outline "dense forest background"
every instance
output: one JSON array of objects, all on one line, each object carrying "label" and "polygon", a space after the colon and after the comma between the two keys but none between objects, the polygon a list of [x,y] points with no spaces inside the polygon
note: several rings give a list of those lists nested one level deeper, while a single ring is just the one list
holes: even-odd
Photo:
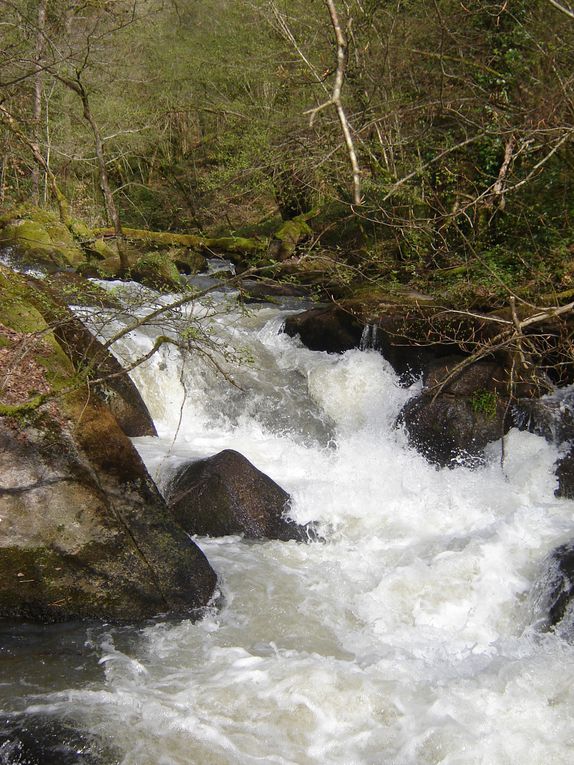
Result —
[{"label": "dense forest background", "polygon": [[574,12],[570,6],[548,0],[462,1],[458,0],[349,0],[337,3],[296,0],[112,0],[14,0],[0,3],[0,204],[7,209],[23,203],[69,210],[88,224],[216,234],[269,235],[284,221],[307,212],[313,230],[301,247],[337,261],[340,286],[348,283],[399,285],[440,293],[444,300],[467,305],[504,303],[510,291],[525,300],[574,295],[574,121]]}]

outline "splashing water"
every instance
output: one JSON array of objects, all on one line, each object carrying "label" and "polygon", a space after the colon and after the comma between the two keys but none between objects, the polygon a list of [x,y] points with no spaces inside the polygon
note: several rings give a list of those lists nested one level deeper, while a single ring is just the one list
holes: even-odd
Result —
[{"label": "splashing water", "polygon": [[[68,715],[116,745],[121,765],[250,765],[255,763],[369,765],[565,765],[574,759],[574,648],[555,633],[540,634],[528,595],[549,550],[572,537],[573,502],[554,498],[556,449],[534,434],[511,431],[506,440],[504,467],[500,466],[500,444],[492,444],[485,467],[436,470],[410,449],[394,423],[399,410],[418,387],[402,390],[390,366],[377,352],[356,350],[337,356],[311,352],[279,331],[284,313],[268,306],[246,315],[237,311],[212,317],[213,330],[253,362],[229,369],[239,387],[233,387],[198,357],[185,362],[174,348],[165,348],[132,374],[155,419],[160,437],[134,440],[160,487],[180,461],[212,455],[226,447],[238,450],[292,494],[291,514],[299,523],[318,522],[325,543],[247,542],[238,537],[197,540],[219,576],[225,605],[198,622],[154,623],[139,629],[95,629],[90,634],[92,657],[79,673],[70,670],[54,684],[51,670],[32,681],[34,697],[19,687],[18,694],[29,711]],[[152,345],[153,333],[144,329],[123,340],[118,355],[141,353]]]}]

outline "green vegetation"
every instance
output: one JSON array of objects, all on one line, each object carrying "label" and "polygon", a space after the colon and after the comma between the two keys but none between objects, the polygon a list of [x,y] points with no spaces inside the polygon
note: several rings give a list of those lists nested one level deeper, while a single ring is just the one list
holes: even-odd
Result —
[{"label": "green vegetation", "polygon": [[492,391],[482,390],[474,391],[470,401],[472,409],[475,414],[483,415],[486,419],[493,420],[496,416],[498,400],[498,397],[496,393]]},{"label": "green vegetation", "polygon": [[[3,241],[59,266],[80,263],[82,253],[90,259],[92,270],[109,276],[125,273],[145,252],[177,248],[203,254],[227,254],[242,268],[302,257],[301,281],[316,283],[335,298],[354,296],[366,289],[398,295],[410,291],[427,294],[443,305],[486,310],[507,305],[511,295],[526,302],[566,301],[574,288],[574,162],[572,129],[574,22],[547,0],[462,4],[455,0],[393,4],[386,2],[335,3],[347,41],[339,102],[347,118],[348,138],[331,101],[338,62],[336,39],[326,4],[281,0],[232,3],[146,0],[75,4],[17,0],[4,6],[7,57],[0,60],[0,146],[3,158],[0,193],[6,207],[43,207],[46,219],[27,213],[1,219]],[[299,278],[289,266],[279,272],[293,280]],[[352,203],[360,184],[361,204]],[[359,172],[353,177],[352,152]]]}]

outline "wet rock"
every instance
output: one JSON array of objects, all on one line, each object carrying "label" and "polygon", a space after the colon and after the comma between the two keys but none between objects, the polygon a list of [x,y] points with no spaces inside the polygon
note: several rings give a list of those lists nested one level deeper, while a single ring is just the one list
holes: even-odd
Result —
[{"label": "wet rock", "polygon": [[571,445],[569,451],[556,464],[555,473],[558,479],[558,486],[555,492],[556,496],[570,499],[574,499],[574,445]]},{"label": "wet rock", "polygon": [[306,288],[277,282],[267,279],[260,280],[244,280],[241,284],[241,290],[242,298],[246,303],[270,301],[271,302],[286,297],[308,297],[308,291]]},{"label": "wet rock", "polygon": [[513,415],[516,425],[520,428],[544,437],[549,442],[559,444],[574,440],[574,391],[569,388],[567,390],[559,389],[553,393],[540,398],[524,399],[519,400],[513,410]]},{"label": "wet rock", "polygon": [[545,571],[542,580],[545,589],[544,596],[547,615],[547,626],[552,627],[560,624],[564,630],[571,633],[574,626],[574,613],[572,607],[574,595],[574,542],[569,542],[554,549],[548,557],[546,561]]},{"label": "wet rock", "polygon": [[15,274],[4,280],[5,273],[0,268],[0,369],[9,373],[0,379],[0,616],[50,622],[88,617],[125,620],[141,619],[167,612],[186,614],[209,603],[217,580],[205,557],[173,519],[132,444],[120,428],[109,408],[85,387],[78,387],[76,373],[70,360],[30,300],[30,285]]},{"label": "wet rock", "polygon": [[147,618],[162,612],[188,613],[207,604],[215,586],[215,575],[204,556],[174,521],[129,439],[123,434],[109,410],[99,402],[76,396],[74,402],[67,401],[66,413],[49,405],[28,416],[28,425],[9,417],[0,417],[0,615],[48,622],[89,617],[129,620]]},{"label": "wet rock", "polygon": [[119,761],[114,756],[110,746],[98,740],[92,735],[79,729],[71,722],[41,714],[29,715],[24,714],[0,717],[0,765],[104,765]]},{"label": "wet rock", "polygon": [[233,450],[224,450],[215,456],[184,465],[176,472],[166,491],[166,499],[175,519],[190,534],[217,536],[241,534],[250,539],[271,538],[286,540],[307,540],[309,535],[307,529],[285,519],[284,515],[288,507],[290,496],[270,478],[253,466],[244,456]]},{"label": "wet rock", "polygon": [[399,313],[395,315],[378,316],[376,323],[366,325],[362,337],[362,347],[380,352],[400,377],[401,384],[408,386],[421,377],[424,371],[438,359],[452,355],[452,345],[442,344],[437,342],[430,345],[425,340],[424,334],[427,329],[421,319],[408,319]]},{"label": "wet rock", "polygon": [[325,351],[331,353],[340,353],[353,348],[359,347],[361,341],[363,326],[353,315],[341,309],[331,306],[324,308],[315,308],[286,318],[284,330],[291,338],[298,335],[305,346],[312,350]]},{"label": "wet rock", "polygon": [[500,438],[510,428],[506,393],[504,369],[495,362],[478,362],[456,374],[454,378],[445,382],[464,357],[455,357],[450,359],[439,360],[430,366],[425,376],[425,388],[421,394],[407,403],[398,419],[398,424],[404,425],[410,444],[431,462],[440,466],[454,466],[458,464],[479,464],[483,458],[483,449],[487,444]]}]

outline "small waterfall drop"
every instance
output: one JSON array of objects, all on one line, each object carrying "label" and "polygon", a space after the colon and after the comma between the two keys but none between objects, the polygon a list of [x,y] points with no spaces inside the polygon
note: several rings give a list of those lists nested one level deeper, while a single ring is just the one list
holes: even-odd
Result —
[{"label": "small waterfall drop", "polygon": [[[219,575],[225,605],[197,623],[160,621],[138,629],[103,627],[90,632],[91,672],[69,670],[55,686],[49,679],[61,665],[55,660],[30,695],[9,685],[27,710],[70,716],[115,745],[121,765],[325,765],[569,765],[572,761],[572,719],[574,715],[574,647],[556,633],[541,634],[534,623],[528,594],[549,551],[572,537],[574,503],[554,498],[556,447],[535,434],[513,430],[507,435],[505,469],[499,465],[499,445],[493,444],[484,467],[436,470],[408,447],[401,431],[394,428],[397,413],[418,387],[402,388],[389,364],[375,351],[355,350],[339,355],[311,352],[279,330],[285,313],[277,307],[259,307],[248,313],[219,293],[206,305],[180,312],[170,332],[199,315],[220,348],[227,349],[218,362],[233,386],[199,353],[187,359],[168,345],[132,374],[156,421],[160,438],[135,438],[136,446],[160,486],[181,461],[207,456],[234,447],[291,493],[294,520],[318,523],[326,541],[306,545],[273,541],[250,544],[238,537],[197,540]],[[123,339],[115,350],[120,357],[140,355],[152,346],[158,328],[143,328]],[[96,316],[101,332],[109,333],[129,319],[118,316],[108,323]],[[365,349],[375,341],[374,328],[364,338]]]}]

